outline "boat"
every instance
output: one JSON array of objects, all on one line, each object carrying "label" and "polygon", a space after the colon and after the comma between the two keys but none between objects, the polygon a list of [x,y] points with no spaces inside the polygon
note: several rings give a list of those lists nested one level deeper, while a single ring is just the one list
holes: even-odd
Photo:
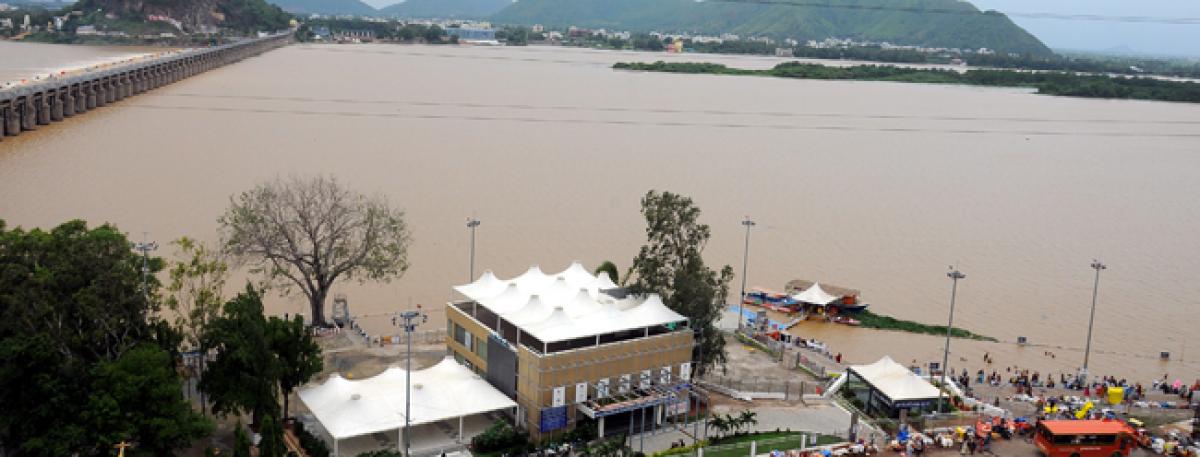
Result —
[{"label": "boat", "polygon": [[840,316],[832,318],[832,322],[852,326],[858,326],[862,323],[857,320],[844,316]]},{"label": "boat", "polygon": [[839,312],[846,313],[858,313],[864,311],[870,304],[859,302],[861,303],[847,304],[839,304],[831,305],[837,307]]}]

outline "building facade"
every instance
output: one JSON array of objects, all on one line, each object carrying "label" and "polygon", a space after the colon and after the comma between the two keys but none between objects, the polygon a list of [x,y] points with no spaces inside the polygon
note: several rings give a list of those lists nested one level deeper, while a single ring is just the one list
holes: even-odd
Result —
[{"label": "building facade", "polygon": [[671,416],[685,413],[688,409],[694,338],[686,318],[667,308],[657,296],[617,298],[623,295],[606,276],[595,277],[576,262],[559,274],[547,275],[536,267],[511,280],[499,280],[488,271],[475,282],[454,288],[466,298],[449,304],[447,311],[448,351],[461,363],[471,368],[519,404],[514,421],[538,440],[569,430],[584,421],[602,435],[608,436],[653,428]]}]

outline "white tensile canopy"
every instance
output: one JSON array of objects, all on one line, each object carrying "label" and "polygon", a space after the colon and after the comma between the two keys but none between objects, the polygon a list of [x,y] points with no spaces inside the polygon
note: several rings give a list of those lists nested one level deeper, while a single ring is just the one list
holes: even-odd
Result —
[{"label": "white tensile canopy", "polygon": [[453,287],[458,292],[544,343],[550,343],[620,331],[651,327],[686,321],[685,317],[668,308],[657,294],[618,300],[602,291],[618,288],[607,274],[593,275],[580,262],[575,262],[557,274],[547,274],[535,265],[517,277],[507,280],[496,278],[489,270],[473,283]]},{"label": "white tensile canopy", "polygon": [[[348,380],[334,373],[322,384],[299,390],[298,395],[334,440],[399,429],[404,426],[405,396],[405,369],[391,366],[378,376],[357,380]],[[414,370],[411,374],[411,409],[410,424],[414,426],[516,407],[516,403],[469,369],[448,357],[441,362],[424,370]]]},{"label": "white tensile canopy", "polygon": [[827,293],[820,287],[819,283],[814,283],[812,286],[800,293],[792,296],[793,299],[800,302],[821,305],[826,305],[841,298]]},{"label": "white tensile canopy", "polygon": [[868,365],[855,365],[848,368],[865,381],[871,384],[878,391],[889,398],[892,402],[907,400],[924,400],[937,398],[940,392],[936,387],[889,357],[885,356],[876,362]]}]

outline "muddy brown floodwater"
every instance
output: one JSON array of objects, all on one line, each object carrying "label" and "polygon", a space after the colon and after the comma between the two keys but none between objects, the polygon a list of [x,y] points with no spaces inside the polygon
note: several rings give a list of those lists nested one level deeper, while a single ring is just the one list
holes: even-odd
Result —
[{"label": "muddy brown floodwater", "polygon": [[[750,240],[749,285],[779,288],[789,279],[804,278],[861,289],[874,311],[929,323],[945,323],[950,291],[946,266],[954,264],[969,276],[959,284],[955,323],[1005,343],[954,342],[951,366],[978,369],[987,350],[998,368],[1013,364],[1057,372],[1081,366],[1092,290],[1093,257],[1110,265],[1101,279],[1091,365],[1094,373],[1140,378],[1199,378],[1200,259],[1200,106],[1187,104],[1049,97],[1018,90],[877,82],[800,81],[768,78],[623,72],[609,69],[615,61],[706,60],[762,69],[780,61],[772,58],[658,54],[531,47],[490,48],[381,45],[291,45],[0,143],[0,216],[11,225],[50,226],[72,218],[113,222],[139,240],[143,231],[161,243],[185,235],[215,242],[216,220],[232,194],[274,177],[325,172],[364,192],[384,194],[407,211],[414,237],[408,274],[391,284],[341,285],[355,313],[391,312],[420,302],[433,309],[452,297],[450,286],[468,281],[468,216],[479,218],[476,270],[493,269],[502,277],[514,276],[533,263],[555,272],[577,259],[592,267],[607,259],[626,269],[645,236],[638,198],[652,188],[693,196],[714,235],[705,252],[709,263],[741,266],[743,243],[741,219],[748,214],[758,221]],[[869,362],[886,353],[903,362],[940,360],[941,338],[805,323],[800,332],[825,341],[852,362]],[[296,297],[271,299],[271,312],[302,312],[305,304]],[[368,330],[394,332],[381,318]],[[1011,344],[1021,335],[1038,347]],[[1171,351],[1171,362],[1158,360],[1159,351]],[[444,325],[439,313],[426,327]]]}]

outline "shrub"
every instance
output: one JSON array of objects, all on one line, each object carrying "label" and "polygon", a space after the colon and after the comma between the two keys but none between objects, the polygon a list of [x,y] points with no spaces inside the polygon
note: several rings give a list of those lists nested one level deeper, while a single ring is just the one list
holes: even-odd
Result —
[{"label": "shrub", "polygon": [[523,448],[528,442],[528,436],[523,432],[518,431],[502,420],[498,420],[483,433],[471,439],[471,445],[474,453],[484,453],[502,451],[517,448]]}]

